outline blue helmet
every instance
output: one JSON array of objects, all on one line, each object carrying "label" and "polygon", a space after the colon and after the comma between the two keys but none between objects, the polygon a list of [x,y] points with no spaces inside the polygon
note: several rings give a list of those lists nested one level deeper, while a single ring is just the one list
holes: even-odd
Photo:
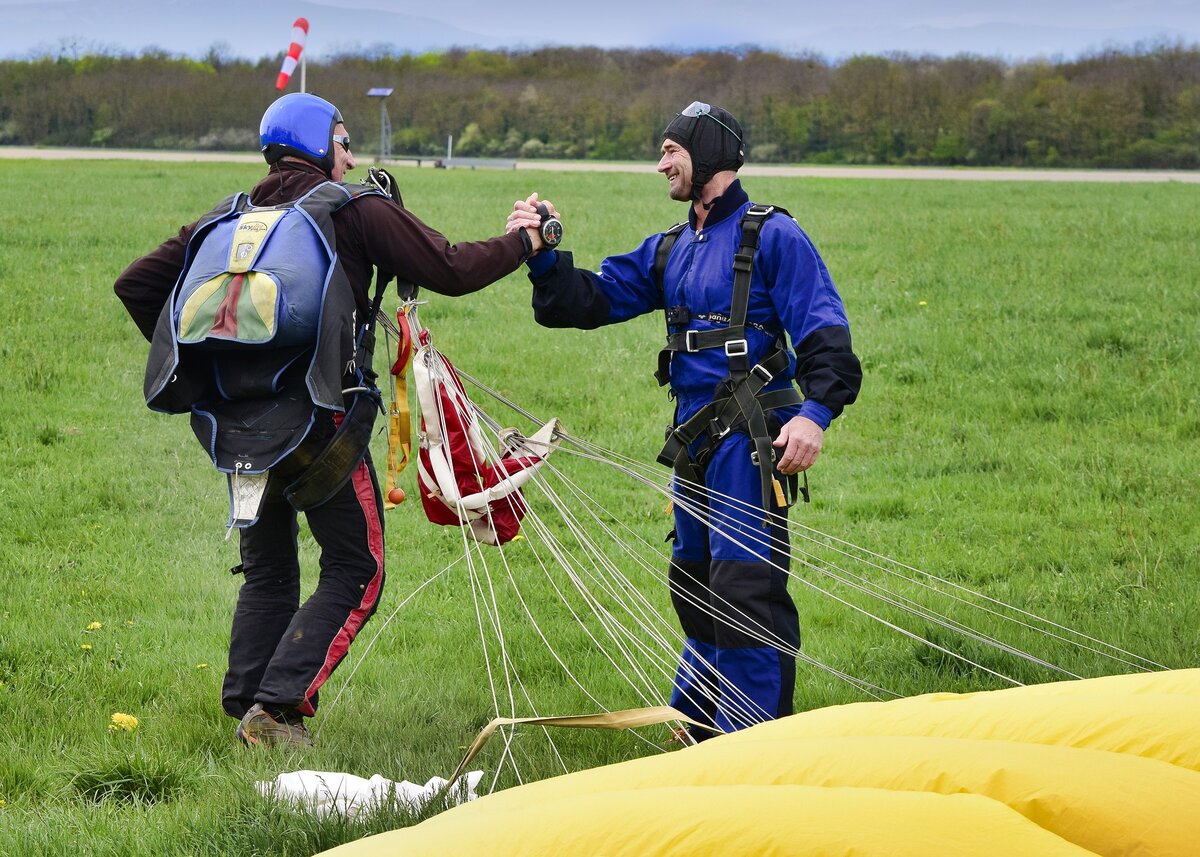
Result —
[{"label": "blue helmet", "polygon": [[344,120],[333,104],[317,96],[306,93],[290,93],[274,101],[264,113],[260,125],[260,147],[267,163],[272,165],[286,155],[299,157],[320,167],[328,176],[334,165],[333,128]]}]

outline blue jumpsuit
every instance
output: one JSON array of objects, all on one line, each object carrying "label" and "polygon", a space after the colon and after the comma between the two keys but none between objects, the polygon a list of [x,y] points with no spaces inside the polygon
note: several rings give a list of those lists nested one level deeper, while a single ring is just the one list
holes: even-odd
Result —
[{"label": "blue jumpsuit", "polygon": [[[796,608],[785,587],[790,557],[786,526],[765,526],[759,467],[752,462],[750,435],[736,429],[714,445],[704,465],[704,491],[693,490],[676,481],[675,538],[669,577],[672,600],[686,638],[670,704],[695,719],[727,732],[791,713],[799,630]],[[687,320],[669,331],[720,329],[728,325],[733,288],[733,259],[741,240],[741,220],[751,203],[737,181],[710,208],[703,230],[696,232],[694,212],[670,251],[660,289],[652,272],[662,233],[648,238],[631,253],[607,257],[595,273],[574,269],[569,252],[544,253],[530,262],[535,318],[543,326],[589,328],[620,322],[654,310],[673,310],[668,316]],[[776,375],[763,392],[789,388],[795,378],[805,398],[802,404],[772,410],[771,433],[799,413],[824,428],[858,395],[862,369],[852,351],[845,311],[826,267],[807,236],[790,217],[775,214],[763,224],[749,292],[746,335],[750,366],[762,360],[787,335],[789,369]],[[670,387],[677,401],[676,426],[708,405],[731,370],[722,347],[692,352],[675,351],[670,364]],[[705,506],[713,524],[687,511]]]}]

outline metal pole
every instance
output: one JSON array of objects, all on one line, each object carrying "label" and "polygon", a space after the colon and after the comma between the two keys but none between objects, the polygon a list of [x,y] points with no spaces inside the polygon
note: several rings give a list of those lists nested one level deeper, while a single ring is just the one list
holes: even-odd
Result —
[{"label": "metal pole", "polygon": [[301,75],[300,82],[300,92],[302,93],[306,92],[306,56],[302,51],[300,62]]}]

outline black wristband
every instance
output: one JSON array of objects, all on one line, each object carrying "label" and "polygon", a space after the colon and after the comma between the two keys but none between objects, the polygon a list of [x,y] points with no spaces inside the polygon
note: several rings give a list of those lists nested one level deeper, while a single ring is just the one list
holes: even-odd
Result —
[{"label": "black wristband", "polygon": [[523,246],[523,253],[521,261],[523,262],[529,259],[534,253],[533,243],[531,238],[525,228],[521,228],[517,230]]}]

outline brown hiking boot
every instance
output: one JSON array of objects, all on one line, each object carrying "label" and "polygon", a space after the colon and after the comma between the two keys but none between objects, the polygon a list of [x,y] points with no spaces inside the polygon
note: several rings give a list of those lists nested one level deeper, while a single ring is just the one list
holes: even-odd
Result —
[{"label": "brown hiking boot", "polygon": [[289,745],[293,747],[311,747],[313,743],[303,722],[303,717],[297,713],[282,714],[274,716],[267,712],[261,704],[255,704],[247,712],[240,722],[235,733],[238,739],[248,746],[268,746]]}]

